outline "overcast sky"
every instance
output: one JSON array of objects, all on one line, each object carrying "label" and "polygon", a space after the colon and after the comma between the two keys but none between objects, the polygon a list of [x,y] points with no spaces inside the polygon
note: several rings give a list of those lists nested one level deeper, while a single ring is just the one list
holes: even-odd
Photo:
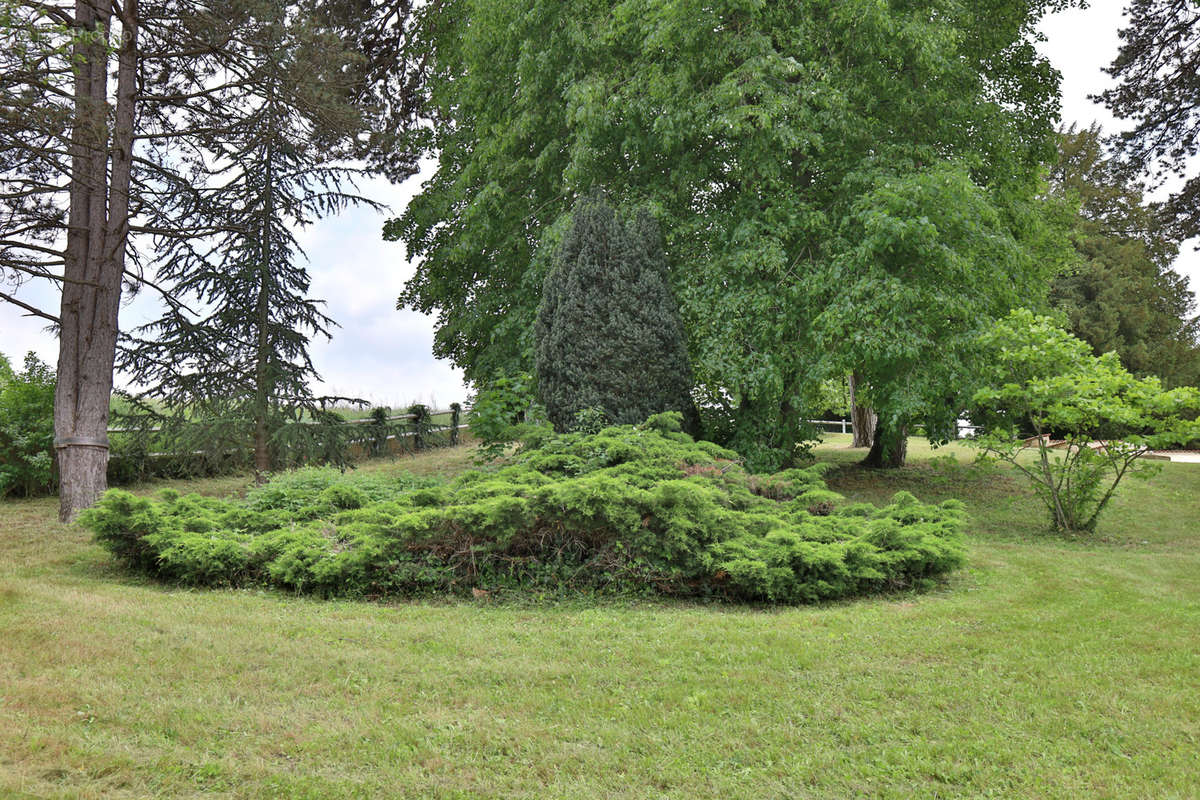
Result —
[{"label": "overcast sky", "polygon": [[[391,213],[352,211],[322,221],[301,235],[310,259],[312,296],[326,300],[328,314],[340,323],[331,340],[314,342],[311,352],[324,381],[318,392],[363,397],[377,404],[397,406],[419,401],[445,408],[448,403],[467,397],[460,371],[432,356],[432,319],[411,311],[396,311],[395,301],[412,270],[402,244],[384,242],[381,237],[382,220],[399,212],[419,187],[421,175],[398,187],[379,180],[362,185],[363,193],[391,206]],[[1048,39],[1042,49],[1063,75],[1063,120],[1086,126],[1097,120],[1108,131],[1117,129],[1106,109],[1089,101],[1088,95],[1103,90],[1111,81],[1101,70],[1117,53],[1122,0],[1092,0],[1091,8],[1066,11],[1048,18],[1041,27]],[[57,359],[57,343],[45,333],[43,323],[23,316],[16,308],[0,302],[0,351],[16,362],[30,349],[53,366]],[[122,308],[122,330],[151,318],[157,311],[149,296],[130,301]],[[1175,267],[1189,277],[1192,290],[1200,295],[1200,258],[1189,243]],[[57,301],[48,287],[23,286],[19,296],[35,305],[57,309]]]}]

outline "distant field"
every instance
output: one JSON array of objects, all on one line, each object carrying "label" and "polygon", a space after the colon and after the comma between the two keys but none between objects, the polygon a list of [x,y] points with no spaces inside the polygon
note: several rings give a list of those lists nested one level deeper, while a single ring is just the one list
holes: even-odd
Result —
[{"label": "distant field", "polygon": [[[1044,534],[1043,510],[1008,470],[980,470],[958,444],[934,452],[916,439],[909,444],[913,465],[899,472],[869,472],[852,465],[862,455],[837,434],[818,449],[832,487],[854,499],[881,500],[904,488],[925,499],[964,498],[972,515],[969,565],[936,591],[814,607],[770,609],[651,602],[579,605],[327,602],[261,591],[186,591],[127,577],[81,530],[56,523],[54,499],[0,503],[0,796],[74,797],[769,798],[1196,798],[1200,759],[1200,465],[1168,464],[1151,483],[1132,482],[1103,523],[1101,541],[1067,541]],[[369,470],[453,474],[471,464],[471,450],[458,448],[362,466]],[[220,495],[243,491],[248,478],[156,484]]]}]

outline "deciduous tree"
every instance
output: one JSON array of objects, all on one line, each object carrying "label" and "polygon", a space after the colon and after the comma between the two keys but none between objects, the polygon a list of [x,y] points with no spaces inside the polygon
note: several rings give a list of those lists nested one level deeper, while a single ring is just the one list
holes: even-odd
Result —
[{"label": "deciduous tree", "polygon": [[402,239],[420,264],[399,302],[438,315],[435,351],[464,367],[471,381],[528,368],[533,352],[530,331],[547,265],[533,256],[580,194],[603,185],[619,203],[651,207],[663,230],[703,408],[735,449],[761,452],[761,468],[791,460],[813,389],[845,360],[814,340],[816,318],[835,284],[812,279],[856,244],[845,236],[858,198],[877,176],[925,175],[942,163],[956,163],[996,211],[997,227],[1024,247],[1041,165],[1053,159],[1053,121],[1057,112],[1057,75],[1033,48],[1034,26],[1047,3],[1009,1],[972,4],[941,0],[903,4],[817,0],[789,3],[539,0],[517,5],[497,0],[457,0],[444,5],[429,46],[438,171],[385,235]]},{"label": "deciduous tree", "polygon": [[[954,438],[954,424],[969,395],[980,360],[977,344],[979,334],[1021,300],[1041,294],[1057,260],[1019,240],[1011,219],[1005,219],[989,195],[960,164],[944,163],[914,174],[875,176],[862,190],[842,233],[849,245],[825,267],[814,270],[814,281],[823,287],[823,307],[814,320],[818,341],[844,369],[852,368],[870,384],[872,404],[879,416],[865,465],[897,467],[904,463],[909,425],[922,423],[932,439]],[[1026,229],[1036,229],[1039,223],[1029,220]]]},{"label": "deciduous tree", "polygon": [[55,393],[55,377],[53,371],[30,352],[25,358],[23,370],[14,374],[4,357],[0,354],[0,497],[12,494],[27,496],[51,490],[53,483],[53,405]]},{"label": "deciduous tree", "polygon": [[982,339],[982,345],[993,355],[986,386],[975,394],[976,418],[985,428],[973,441],[977,446],[1025,474],[1048,509],[1055,531],[1092,533],[1101,515],[1126,475],[1149,474],[1157,467],[1142,458],[1153,449],[1171,447],[1200,437],[1200,389],[1184,386],[1166,392],[1156,377],[1137,379],[1122,367],[1115,353],[1093,356],[1087,343],[1056,327],[1051,320],[1020,309],[995,325]]}]

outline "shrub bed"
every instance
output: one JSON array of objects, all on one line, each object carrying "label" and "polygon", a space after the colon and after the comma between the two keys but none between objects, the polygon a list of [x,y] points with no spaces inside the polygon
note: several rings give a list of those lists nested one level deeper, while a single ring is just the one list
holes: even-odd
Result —
[{"label": "shrub bed", "polygon": [[163,491],[156,501],[113,489],[80,518],[106,548],[132,568],[166,581],[205,586],[267,585],[328,596],[387,596],[481,591],[645,593],[759,602],[812,602],[926,584],[962,563],[964,511],[957,500],[931,506],[902,491],[885,507],[848,503],[825,487],[819,465],[765,476],[746,473],[732,452],[680,433],[678,413],[653,416],[646,424],[550,437],[500,468],[467,472],[450,481],[343,476],[331,470],[308,470],[278,479],[237,502]]}]

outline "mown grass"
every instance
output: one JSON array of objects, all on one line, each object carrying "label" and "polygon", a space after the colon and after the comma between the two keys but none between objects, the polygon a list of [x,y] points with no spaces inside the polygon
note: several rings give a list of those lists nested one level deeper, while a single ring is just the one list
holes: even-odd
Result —
[{"label": "mown grass", "polygon": [[[1169,463],[1152,483],[1132,483],[1103,524],[1102,541],[1066,541],[1043,533],[1043,511],[1010,473],[930,462],[930,451],[913,440],[912,466],[896,474],[859,470],[842,437],[833,436],[817,453],[838,465],[829,482],[851,497],[878,500],[905,488],[924,498],[963,497],[973,516],[969,565],[936,592],[796,609],[729,608],[659,603],[568,605],[325,602],[257,591],[185,591],[128,578],[77,528],[56,524],[52,499],[0,505],[0,795],[41,797],[601,797],[622,798],[1195,797],[1200,791],[1200,467]],[[462,448],[363,467],[451,473],[470,463]],[[243,490],[246,479],[221,479],[181,485],[217,495]]]}]

